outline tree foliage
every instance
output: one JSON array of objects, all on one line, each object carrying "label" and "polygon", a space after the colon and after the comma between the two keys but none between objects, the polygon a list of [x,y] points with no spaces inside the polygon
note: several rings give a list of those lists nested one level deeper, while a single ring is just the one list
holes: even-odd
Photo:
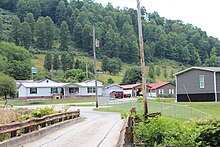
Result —
[{"label": "tree foliage", "polygon": [[[12,21],[11,36],[11,41],[15,42],[18,45],[23,45],[21,42],[20,32],[21,24],[25,24],[24,19],[29,25],[32,32],[32,39],[29,45],[24,45],[27,46],[34,47],[44,50],[55,49],[59,49],[62,51],[69,51],[72,47],[76,47],[81,52],[85,52],[89,55],[92,55],[92,27],[95,26],[96,33],[96,37],[100,42],[100,46],[97,50],[97,55],[101,60],[105,55],[109,58],[120,58],[121,61],[133,64],[139,63],[138,31],[137,30],[137,14],[135,9],[129,8],[119,9],[113,7],[110,3],[105,7],[93,1],[85,0],[81,1],[77,0],[70,1],[64,0],[2,0],[0,3],[0,7],[16,13],[18,17]],[[172,20],[161,17],[157,12],[149,13],[147,9],[142,6],[141,11],[142,15],[143,33],[145,56],[145,61],[149,63],[165,58],[177,61],[187,65],[198,66],[206,64],[208,66],[216,66],[216,57],[211,55],[211,50],[215,47],[217,58],[220,54],[220,41],[216,38],[207,35],[207,33],[199,28],[190,24],[185,24],[180,20]]]},{"label": "tree foliage", "polygon": [[8,95],[11,97],[15,96],[16,90],[16,84],[15,80],[11,77],[0,72],[0,96],[4,96],[4,97],[6,100]]},{"label": "tree foliage", "polygon": [[12,77],[17,80],[21,80],[28,79],[31,77],[31,64],[30,59],[31,57],[28,51],[23,48],[24,47],[16,46],[16,45],[12,43],[0,42],[0,62],[2,59],[1,65],[2,71],[6,74],[10,75]]},{"label": "tree foliage", "polygon": [[123,84],[134,84],[138,82],[141,82],[142,81],[141,68],[138,66],[134,66],[126,70],[125,74],[122,81]]}]

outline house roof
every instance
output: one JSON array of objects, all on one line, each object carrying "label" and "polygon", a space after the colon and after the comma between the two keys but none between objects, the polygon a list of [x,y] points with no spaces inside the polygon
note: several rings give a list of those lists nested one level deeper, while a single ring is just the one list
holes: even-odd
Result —
[{"label": "house roof", "polygon": [[169,84],[171,82],[160,82],[158,83],[150,83],[147,85],[153,89],[156,89],[165,85]]},{"label": "house roof", "polygon": [[[76,84],[81,86],[82,87],[95,87],[95,83],[76,83]],[[103,85],[98,82],[97,83],[97,87],[103,87]]]},{"label": "house roof", "polygon": [[46,81],[47,80],[52,81],[57,83],[61,83],[60,82],[53,80],[52,80],[48,78],[44,78],[46,79],[42,79],[34,82],[39,83]]},{"label": "house roof", "polygon": [[125,89],[131,89],[141,85],[141,83],[136,83],[136,84],[122,85],[121,86]]},{"label": "house roof", "polygon": [[118,84],[114,83],[114,84],[105,85],[105,88],[110,88],[108,87],[116,86],[122,88],[124,87]]},{"label": "house roof", "polygon": [[72,83],[22,83],[21,85],[25,86],[23,87],[32,88],[43,88],[52,87],[50,88],[59,87],[64,87],[69,85],[70,84],[74,84]]},{"label": "house roof", "polygon": [[185,70],[179,72],[174,75],[178,75],[191,70],[194,69],[202,70],[214,72],[220,72],[220,67],[193,67],[189,68]]},{"label": "house roof", "polygon": [[[22,83],[19,87],[22,85],[25,87],[30,88],[46,88],[50,87],[48,88],[53,88],[57,87],[58,88],[63,87],[67,87],[73,85],[79,87],[95,87],[95,83]],[[104,85],[97,83],[98,88],[99,87],[101,87]]]}]

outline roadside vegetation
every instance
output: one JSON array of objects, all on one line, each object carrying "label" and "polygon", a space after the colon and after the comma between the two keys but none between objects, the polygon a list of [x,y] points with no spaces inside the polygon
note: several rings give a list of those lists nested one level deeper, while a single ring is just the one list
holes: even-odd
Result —
[{"label": "roadside vegetation", "polygon": [[[9,105],[18,106],[36,105],[40,105],[55,104],[59,104],[74,103],[78,103],[91,102],[95,102],[95,98],[67,98],[65,99],[56,99],[42,100],[38,100],[26,101],[22,101],[15,99],[17,100],[8,100],[7,104]],[[5,103],[5,101],[0,101],[0,104],[4,105]]]}]

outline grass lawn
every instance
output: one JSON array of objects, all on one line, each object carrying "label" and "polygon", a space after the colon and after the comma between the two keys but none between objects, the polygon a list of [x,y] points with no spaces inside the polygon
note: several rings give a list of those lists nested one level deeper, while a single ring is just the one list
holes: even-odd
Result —
[{"label": "grass lawn", "polygon": [[[76,103],[91,102],[95,102],[95,98],[70,98],[66,99],[61,99],[55,100],[57,99],[51,100],[39,100],[30,102],[26,102],[17,100],[8,100],[8,104],[12,104],[16,106],[23,106],[27,105],[40,104],[59,104],[72,103]],[[0,104],[5,104],[5,101],[0,101]]]},{"label": "grass lawn", "polygon": [[176,104],[183,105],[197,109],[209,114],[213,115],[218,116],[220,117],[220,102],[190,102],[192,103],[188,102],[188,103],[182,102],[180,102]]},{"label": "grass lawn", "polygon": [[[148,107],[149,113],[158,112],[162,112],[163,115],[170,117],[175,117],[179,119],[186,119],[194,118],[196,119],[201,118],[208,117],[208,115],[212,115],[220,117],[220,103],[209,102],[205,102],[183,103],[179,103],[173,102],[173,99],[167,99],[167,101],[163,100],[159,100],[163,102],[152,101],[148,101]],[[143,104],[142,100],[141,102],[135,101],[137,102],[119,104],[115,104],[110,106],[111,107],[104,108],[100,108],[97,110],[101,111],[112,112],[127,113],[133,107],[135,107],[137,112],[143,113]]]}]

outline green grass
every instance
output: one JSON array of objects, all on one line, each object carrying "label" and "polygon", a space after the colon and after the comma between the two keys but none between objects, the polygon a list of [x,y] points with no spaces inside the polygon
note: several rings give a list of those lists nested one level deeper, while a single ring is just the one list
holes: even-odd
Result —
[{"label": "green grass", "polygon": [[38,54],[34,55],[34,56],[31,60],[32,65],[40,70],[43,70],[44,72],[44,63],[45,55],[43,54]]},{"label": "green grass", "polygon": [[110,78],[112,78],[112,80],[116,83],[121,83],[123,78],[123,76],[116,75],[112,76],[114,75],[104,74],[98,74],[98,80],[103,82],[103,83],[107,84],[107,80]]},{"label": "green grass", "polygon": [[[158,112],[162,112],[163,115],[170,117],[172,117],[185,120],[192,118],[196,118],[195,119],[207,117],[210,115],[214,115],[215,116],[220,117],[220,103],[177,103],[173,102],[173,99],[169,99],[168,102],[162,102],[152,101],[148,101],[148,107],[149,113]],[[143,113],[143,102],[141,101],[135,101],[137,102],[119,104],[115,104],[110,106],[111,107],[104,108],[100,108],[98,109],[99,111],[112,112],[127,113],[133,107],[135,107],[137,112]]]},{"label": "green grass", "polygon": [[183,105],[197,109],[202,111],[211,115],[220,116],[220,102],[193,102],[189,103],[191,102],[186,103],[180,102],[177,104]]},{"label": "green grass", "polygon": [[[30,105],[43,104],[47,105],[45,104],[59,104],[72,103],[76,103],[91,102],[95,102],[95,98],[69,98],[67,99],[61,99],[55,100],[57,99],[51,100],[40,100],[27,102],[23,101],[15,100],[8,100],[8,103],[6,104],[11,104],[15,106],[23,106]],[[0,104],[5,104],[5,101],[0,101]]]}]

